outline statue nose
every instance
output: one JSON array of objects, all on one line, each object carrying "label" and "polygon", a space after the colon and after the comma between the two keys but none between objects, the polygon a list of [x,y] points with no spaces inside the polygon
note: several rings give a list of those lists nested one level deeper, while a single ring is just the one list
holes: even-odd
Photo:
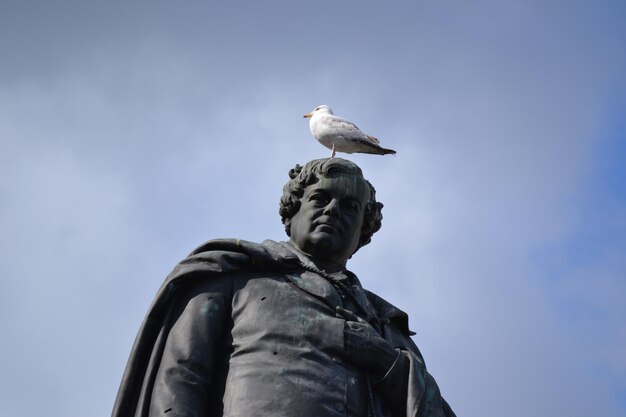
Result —
[{"label": "statue nose", "polygon": [[338,213],[339,205],[337,200],[333,199],[331,199],[325,207],[323,213],[331,215],[336,214]]}]

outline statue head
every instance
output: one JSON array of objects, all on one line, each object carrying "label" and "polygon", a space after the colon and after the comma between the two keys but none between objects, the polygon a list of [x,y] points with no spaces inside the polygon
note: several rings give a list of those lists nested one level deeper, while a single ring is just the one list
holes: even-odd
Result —
[{"label": "statue head", "polygon": [[381,226],[383,204],[376,201],[374,188],[363,176],[361,169],[351,161],[339,158],[326,158],[311,161],[303,166],[298,165],[289,172],[290,179],[284,187],[279,210],[287,234],[293,244],[316,260],[345,264],[346,260],[361,247],[369,243],[372,236]]}]

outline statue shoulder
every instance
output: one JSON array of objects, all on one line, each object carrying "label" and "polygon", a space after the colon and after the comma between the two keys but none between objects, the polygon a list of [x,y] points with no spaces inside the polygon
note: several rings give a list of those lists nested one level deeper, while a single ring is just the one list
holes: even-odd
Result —
[{"label": "statue shoulder", "polygon": [[259,243],[238,239],[212,239],[195,248],[187,257],[177,264],[166,280],[168,284],[183,277],[192,275],[196,276],[201,275],[206,277],[248,270],[265,271],[275,271],[293,269],[297,259],[294,254],[286,250],[282,244],[269,240]]}]

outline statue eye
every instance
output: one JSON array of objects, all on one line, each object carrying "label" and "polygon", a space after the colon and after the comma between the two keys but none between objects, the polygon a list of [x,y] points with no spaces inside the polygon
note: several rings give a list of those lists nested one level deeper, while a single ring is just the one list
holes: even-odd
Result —
[{"label": "statue eye", "polygon": [[355,212],[359,211],[359,206],[357,202],[351,200],[347,200],[345,201],[344,201],[342,205],[343,205],[344,209],[353,211]]},{"label": "statue eye", "polygon": [[321,193],[315,193],[317,194],[313,194],[309,197],[309,201],[311,201],[319,204],[323,204],[327,203],[329,199],[328,198],[325,194]]}]

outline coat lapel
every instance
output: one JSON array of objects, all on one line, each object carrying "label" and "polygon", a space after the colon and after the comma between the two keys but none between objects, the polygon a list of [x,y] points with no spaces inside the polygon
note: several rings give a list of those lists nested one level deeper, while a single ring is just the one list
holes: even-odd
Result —
[{"label": "coat lapel", "polygon": [[307,271],[300,273],[292,273],[286,274],[287,278],[299,288],[317,298],[322,300],[334,310],[336,306],[341,306],[342,304],[341,300],[337,292],[331,284],[324,278],[312,272]]}]

